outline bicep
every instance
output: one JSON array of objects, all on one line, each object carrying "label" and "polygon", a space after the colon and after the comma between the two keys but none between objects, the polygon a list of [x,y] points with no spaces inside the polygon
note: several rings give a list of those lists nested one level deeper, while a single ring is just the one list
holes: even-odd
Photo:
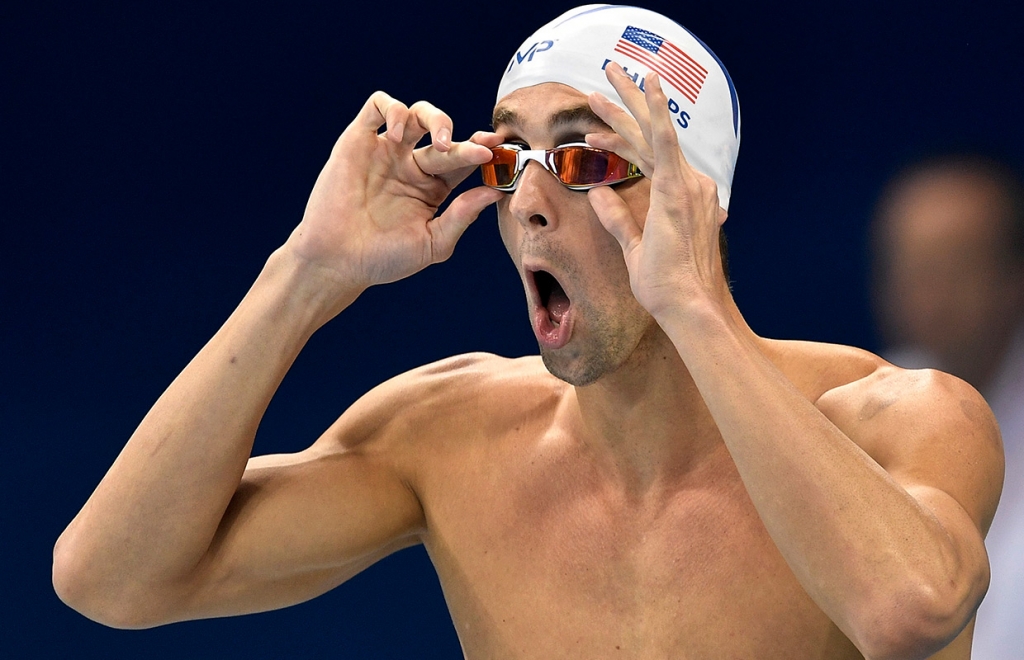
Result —
[{"label": "bicep", "polygon": [[426,530],[426,516],[414,487],[424,469],[423,453],[430,451],[437,431],[430,420],[448,418],[450,393],[467,390],[453,385],[451,379],[465,373],[467,365],[480,364],[481,356],[463,356],[410,371],[379,385],[355,402],[310,449],[294,454],[252,458],[203,559],[176,593],[174,620],[230,615],[269,610],[304,601],[326,592],[388,554],[419,543]]},{"label": "bicep", "polygon": [[252,458],[207,553],[183,592],[182,618],[200,618],[263,611],[301,602],[326,592],[388,554],[416,543],[423,524],[423,513],[415,494],[383,453],[363,447],[345,448],[323,439],[308,450],[295,454]]}]

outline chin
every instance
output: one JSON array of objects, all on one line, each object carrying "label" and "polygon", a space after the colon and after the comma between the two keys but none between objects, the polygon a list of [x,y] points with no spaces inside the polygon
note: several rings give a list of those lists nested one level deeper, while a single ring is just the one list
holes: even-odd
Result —
[{"label": "chin", "polygon": [[651,358],[653,346],[660,329],[651,318],[648,323],[638,323],[632,326],[623,324],[613,328],[601,327],[601,331],[593,332],[585,345],[574,341],[557,351],[540,347],[541,358],[549,373],[574,387],[584,387],[592,384],[604,377],[624,370],[630,372],[642,367]]},{"label": "chin", "polygon": [[551,351],[541,349],[541,355],[543,363],[549,372],[557,378],[575,387],[581,387],[589,385],[597,381],[608,370],[602,365],[598,365],[592,360],[587,360],[580,358],[567,360],[560,356],[556,355]]}]

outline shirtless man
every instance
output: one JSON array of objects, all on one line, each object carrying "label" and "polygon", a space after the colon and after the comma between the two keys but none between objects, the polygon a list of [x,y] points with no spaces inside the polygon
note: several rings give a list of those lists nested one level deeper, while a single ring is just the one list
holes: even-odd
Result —
[{"label": "shirtless man", "polygon": [[[934,371],[903,371],[857,348],[760,338],[746,325],[729,292],[719,245],[739,135],[738,107],[726,74],[709,50],[665,17],[635,8],[588,6],[561,15],[522,46],[503,77],[491,131],[452,143],[452,121],[429,103],[406,105],[376,92],[339,139],[314,188],[303,219],[226,323],[162,395],[54,549],[54,584],[62,599],[92,619],[127,628],[268,610],[314,598],[398,549],[422,542],[436,567],[466,658],[968,658],[972,617],[988,586],[988,566],[982,539],[996,507],[1003,472],[999,434],[984,400],[963,381]],[[524,282],[541,356],[511,359],[481,354],[456,357],[397,376],[360,398],[311,448],[294,455],[249,457],[261,414],[308,337],[372,285],[398,280],[449,256],[464,228],[491,203],[497,203],[501,236]],[[662,58],[624,54],[622,40],[681,50],[708,72],[703,84],[687,91]],[[544,150],[584,141],[637,165],[592,171],[578,149],[523,158],[494,148]],[[455,185],[484,163],[490,185],[462,193],[435,219],[434,214]],[[562,184],[610,183],[582,191]]]}]

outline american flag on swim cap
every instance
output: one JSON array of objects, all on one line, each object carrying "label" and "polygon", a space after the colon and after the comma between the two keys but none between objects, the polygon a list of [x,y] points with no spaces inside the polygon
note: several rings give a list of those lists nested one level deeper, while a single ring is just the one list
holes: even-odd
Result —
[{"label": "american flag on swim cap", "polygon": [[683,94],[690,102],[695,104],[708,73],[707,69],[674,44],[653,32],[633,26],[627,26],[613,50],[644,64],[659,74]]},{"label": "american flag on swim cap", "polygon": [[691,166],[716,180],[720,207],[728,211],[733,176],[740,142],[741,122],[738,98],[730,77],[721,62],[707,46],[685,28],[666,16],[641,8],[621,5],[591,4],[570,9],[541,27],[523,41],[506,66],[497,90],[497,104],[520,89],[548,83],[565,85],[584,94],[599,92],[623,110],[629,111],[605,73],[611,61],[623,65],[634,83],[642,87],[644,76],[656,71],[662,80],[674,129],[683,153]]}]

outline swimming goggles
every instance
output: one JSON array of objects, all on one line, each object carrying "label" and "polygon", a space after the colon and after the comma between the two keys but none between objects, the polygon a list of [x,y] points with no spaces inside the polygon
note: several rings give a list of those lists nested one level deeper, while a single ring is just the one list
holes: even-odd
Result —
[{"label": "swimming goggles", "polygon": [[563,185],[572,190],[587,190],[594,187],[617,184],[630,179],[644,176],[638,167],[612,152],[595,148],[583,143],[569,143],[555,148],[543,150],[529,150],[515,144],[505,144],[491,148],[493,156],[490,162],[481,165],[483,181],[487,186],[501,191],[512,192],[517,188],[519,179],[527,163],[532,160],[537,162],[556,177]]}]

